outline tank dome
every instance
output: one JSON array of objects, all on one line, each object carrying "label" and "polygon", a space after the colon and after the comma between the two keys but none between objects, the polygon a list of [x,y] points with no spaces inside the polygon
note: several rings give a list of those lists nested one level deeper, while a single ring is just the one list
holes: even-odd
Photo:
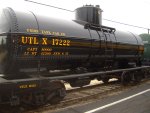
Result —
[{"label": "tank dome", "polygon": [[75,11],[76,12],[75,17],[76,20],[79,21],[84,21],[89,23],[94,24],[102,25],[102,11],[99,6],[99,5],[94,6],[92,5],[85,5],[85,6],[77,8]]}]

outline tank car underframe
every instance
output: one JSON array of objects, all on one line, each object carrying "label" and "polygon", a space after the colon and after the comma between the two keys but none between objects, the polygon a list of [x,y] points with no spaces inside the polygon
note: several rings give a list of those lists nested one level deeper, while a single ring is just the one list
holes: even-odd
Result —
[{"label": "tank car underframe", "polygon": [[[44,77],[34,78],[11,80],[7,80],[1,77],[0,80],[0,103],[1,105],[6,104],[8,104],[12,106],[22,105],[26,104],[27,105],[43,105],[49,102],[49,103],[54,104],[59,102],[65,97],[66,93],[65,87],[63,81],[61,80],[68,81],[72,81],[72,80],[76,81],[75,85],[75,87],[77,82],[79,87],[86,84],[82,84],[82,80],[87,80],[86,83],[90,83],[87,81],[95,78],[99,79],[97,80],[102,80],[107,83],[110,77],[115,77],[121,80],[121,83],[125,85],[129,83],[130,82],[136,83],[140,82],[141,79],[147,77],[149,71],[150,66],[141,66],[143,67],[138,67],[132,68],[122,69],[107,71],[94,72],[78,74],[74,74],[62,76],[52,77]],[[114,75],[116,76],[111,76]]]}]

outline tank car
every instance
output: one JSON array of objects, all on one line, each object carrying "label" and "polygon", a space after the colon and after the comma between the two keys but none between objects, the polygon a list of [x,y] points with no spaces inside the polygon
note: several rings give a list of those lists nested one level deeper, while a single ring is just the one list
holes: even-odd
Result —
[{"label": "tank car", "polygon": [[5,74],[11,76],[25,69],[37,68],[39,66],[47,70],[66,69],[75,69],[79,67],[83,67],[90,71],[97,70],[105,68],[113,67],[122,68],[128,67],[130,62],[134,62],[135,64],[139,64],[140,58],[143,51],[143,45],[142,41],[140,37],[130,32],[126,32],[118,31],[113,28],[104,26],[101,25],[101,15],[102,11],[99,7],[89,6],[84,6],[76,9],[76,19],[74,20],[68,21],[50,18],[48,15],[46,16],[39,15],[33,12],[25,11],[23,12],[15,10],[11,8],[6,8],[1,11],[0,22],[0,33],[6,33],[0,36],[0,72]]},{"label": "tank car", "polygon": [[[80,87],[89,84],[91,80],[96,78],[105,82],[108,82],[109,78],[113,76],[112,72],[117,74],[124,73],[120,76],[115,75],[115,77],[120,78],[124,81],[128,81],[127,71],[135,71],[135,69],[139,76],[139,72],[144,68],[142,67],[131,69],[123,69],[126,68],[133,67],[141,65],[141,57],[143,53],[144,49],[142,40],[138,35],[128,32],[119,31],[114,28],[102,25],[102,11],[98,6],[86,5],[75,10],[76,14],[75,20],[65,21],[66,20],[57,19],[47,16],[40,15],[36,13],[29,11],[18,11],[14,9],[10,8],[5,8],[0,11],[0,73],[4,75],[4,77],[0,77],[0,91],[4,93],[0,93],[0,104],[2,103],[4,97],[4,103],[9,102],[15,105],[20,102],[36,104],[42,104],[50,101],[50,102],[54,103],[59,101],[63,99],[65,95],[65,87],[61,80],[64,80],[68,82],[73,86],[78,86]],[[115,69],[120,69],[111,72],[107,70],[112,70]],[[133,77],[135,79],[133,72],[129,78]],[[104,71],[103,74],[97,71]]]}]

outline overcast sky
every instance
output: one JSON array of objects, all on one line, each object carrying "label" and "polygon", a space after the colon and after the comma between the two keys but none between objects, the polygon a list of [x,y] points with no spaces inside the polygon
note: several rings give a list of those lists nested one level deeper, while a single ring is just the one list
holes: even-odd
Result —
[{"label": "overcast sky", "polygon": [[[150,14],[148,13],[150,10],[150,1],[148,0],[31,0],[38,2],[51,5],[54,6],[63,8],[74,11],[77,8],[87,4],[88,5],[100,5],[100,6],[103,11],[103,18],[120,22],[130,24],[137,26],[145,27],[146,28],[150,28]],[[39,5],[28,2],[26,2],[23,0],[0,0],[0,7],[7,7],[7,6],[16,8],[20,10],[25,10],[23,9],[30,10],[40,13],[38,14],[50,15],[57,18],[70,20],[74,19],[74,13],[53,8]],[[138,34],[145,33],[147,33],[147,30],[131,27],[126,26],[109,22],[105,20],[102,21],[103,25],[104,25],[117,28],[122,30],[134,32]]]}]

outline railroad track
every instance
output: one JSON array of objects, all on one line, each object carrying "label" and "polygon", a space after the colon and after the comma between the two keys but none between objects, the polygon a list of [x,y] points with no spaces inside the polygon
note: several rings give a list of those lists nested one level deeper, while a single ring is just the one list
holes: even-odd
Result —
[{"label": "railroad track", "polygon": [[121,85],[115,82],[111,83],[110,83],[106,85],[107,84],[94,85],[92,86],[79,89],[76,89],[76,91],[72,90],[71,92],[69,91],[66,97],[60,104],[64,105],[62,106],[66,105],[70,105],[76,103],[80,101],[86,101],[91,99],[95,99],[104,94],[109,93],[112,91],[119,89],[122,87]]},{"label": "railroad track", "polygon": [[[44,106],[40,107],[37,108],[37,107],[18,108],[18,113],[49,113],[55,111],[59,109],[61,109],[65,108],[69,106],[78,105],[80,104],[89,102],[112,95],[117,95],[117,94],[136,86],[130,85],[132,84],[125,86],[121,85],[120,83],[116,81],[112,81],[107,84],[97,84],[80,88],[76,88],[67,90],[67,94],[63,101],[56,105],[52,105],[48,104]],[[140,83],[142,84],[149,80],[144,80]],[[17,113],[17,111],[14,107],[14,113]],[[3,113],[10,113],[10,111],[8,112],[0,112]]]},{"label": "railroad track", "polygon": [[[63,101],[62,100],[59,104],[55,105],[51,105],[49,104],[47,105],[42,107],[35,110],[27,111],[29,112],[23,112],[26,113],[47,113],[60,109],[70,106],[77,104],[79,104],[89,101],[87,102],[92,101],[98,99],[100,97],[102,98],[106,96],[107,94],[116,93],[116,91],[121,91],[121,90],[129,88],[131,86],[123,86],[117,81],[113,81],[106,84],[98,84],[90,86],[79,88],[78,88],[67,90],[67,94]],[[47,111],[49,112],[46,112]]]}]

